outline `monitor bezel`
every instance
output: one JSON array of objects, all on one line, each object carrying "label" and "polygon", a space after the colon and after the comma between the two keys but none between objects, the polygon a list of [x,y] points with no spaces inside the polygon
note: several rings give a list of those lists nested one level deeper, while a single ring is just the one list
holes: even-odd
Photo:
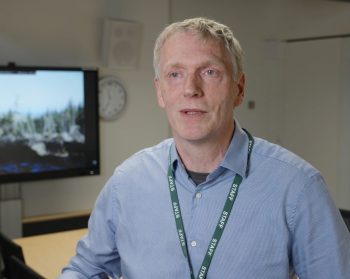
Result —
[{"label": "monitor bezel", "polygon": [[8,71],[13,72],[19,72],[43,70],[46,71],[80,71],[84,73],[84,114],[87,125],[85,125],[86,131],[86,137],[88,140],[85,147],[89,154],[88,156],[96,161],[96,165],[86,165],[80,168],[69,169],[31,173],[0,174],[0,184],[19,182],[54,179],[85,176],[98,175],[100,174],[100,152],[99,129],[98,98],[98,69],[90,67],[72,67],[50,66],[18,66],[10,62],[7,66],[0,66],[0,72]]}]

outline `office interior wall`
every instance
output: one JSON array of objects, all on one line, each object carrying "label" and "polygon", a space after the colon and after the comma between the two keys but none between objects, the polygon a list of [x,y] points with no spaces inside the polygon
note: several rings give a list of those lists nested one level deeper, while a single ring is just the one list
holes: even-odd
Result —
[{"label": "office interior wall", "polygon": [[350,127],[349,123],[350,115],[350,81],[349,77],[350,73],[350,38],[345,38],[341,40],[340,55],[341,59],[340,64],[340,75],[339,79],[340,81],[339,116],[339,157],[337,161],[337,167],[339,178],[338,177],[337,194],[337,200],[339,207],[350,210],[350,149],[349,145],[350,141]]},{"label": "office interior wall", "polygon": [[[22,224],[21,220],[22,216],[22,205],[21,198],[20,187],[18,183],[10,183],[12,184],[0,185],[0,231],[6,235],[13,238],[22,236]],[[1,256],[0,261],[1,263]]]},{"label": "office interior wall", "polygon": [[[211,17],[223,22],[233,28],[245,51],[246,94],[245,101],[236,114],[242,125],[256,135],[290,148],[320,169],[325,177],[332,195],[339,207],[350,208],[349,160],[346,155],[350,152],[348,144],[350,129],[344,122],[349,118],[350,111],[348,78],[350,64],[348,65],[349,54],[348,43],[333,41],[325,42],[326,46],[317,42],[301,44],[296,49],[286,45],[285,40],[291,39],[350,34],[350,3],[318,0],[305,0],[231,1],[227,0],[219,1],[214,4],[207,1],[171,0],[171,17],[176,20],[196,15]],[[255,109],[249,109],[248,101],[255,102]]]},{"label": "office interior wall", "polygon": [[[23,209],[24,216],[29,216],[76,210],[82,210],[91,208],[101,188],[113,171],[114,167],[138,149],[154,144],[170,134],[163,112],[156,105],[153,84],[152,53],[153,43],[159,31],[170,21],[192,16],[205,16],[212,17],[231,26],[244,47],[246,55],[245,66],[247,77],[246,101],[237,112],[240,123],[254,134],[282,144],[282,132],[284,118],[281,116],[284,99],[282,88],[284,50],[280,40],[299,37],[327,35],[350,32],[350,5],[346,3],[322,0],[269,0],[265,1],[223,0],[214,2],[207,0],[150,0],[145,2],[136,0],[97,0],[55,1],[33,0],[29,1],[11,0],[0,0],[0,65],[12,61],[19,64],[68,65],[99,66],[102,75],[116,74],[128,91],[128,104],[120,119],[114,122],[101,122],[101,155],[102,175],[93,177],[84,177],[40,182],[22,183]],[[142,42],[139,65],[136,69],[124,70],[114,70],[105,68],[101,60],[102,25],[105,18],[133,20],[143,23]],[[255,109],[248,109],[248,101],[255,101]]]},{"label": "office interior wall", "polygon": [[[282,142],[284,146],[298,154],[311,163],[321,171],[328,185],[333,197],[337,200],[339,191],[339,185],[338,159],[340,154],[339,145],[341,128],[339,116],[340,106],[340,102],[341,52],[342,39],[331,39],[327,40],[316,40],[303,42],[287,43],[285,47],[285,54],[283,90],[285,97],[285,101],[283,105],[284,115],[284,124],[282,132]],[[324,55],[327,53],[334,53],[334,55]]]},{"label": "office interior wall", "polygon": [[[274,61],[275,71],[279,69],[280,74],[279,84],[270,94],[271,99],[279,99],[280,103],[279,114],[270,113],[270,120],[278,118],[278,128],[271,133],[271,138],[277,138],[282,145],[289,148],[309,161],[319,169],[324,176],[331,194],[339,208],[350,209],[350,191],[349,174],[350,162],[347,156],[350,152],[349,143],[350,127],[344,122],[349,120],[350,113],[349,84],[348,77],[350,72],[349,49],[349,38],[315,39],[319,37],[350,35],[350,4],[342,2],[308,0],[310,1],[286,1],[280,36],[282,40],[304,38],[310,40],[293,43],[280,43],[280,57]],[[270,87],[274,79],[270,78]]]},{"label": "office interior wall", "polygon": [[[284,121],[280,117],[281,109],[284,99],[281,91],[283,78],[284,48],[283,41],[287,39],[350,33],[350,3],[322,0],[269,0],[263,1],[223,0],[216,2],[195,0],[191,1],[181,0],[170,0],[171,20],[177,20],[193,16],[204,16],[216,19],[230,26],[242,44],[245,54],[244,64],[246,76],[246,90],[245,103],[238,109],[237,114],[243,125],[252,130],[254,134],[279,143],[281,139],[281,130]],[[247,103],[251,100],[255,102],[255,110],[250,110]]]},{"label": "office interior wall", "polygon": [[[11,1],[0,0],[0,64],[7,64],[10,60],[20,65],[90,66],[99,68],[101,76],[116,75],[127,90],[127,105],[118,120],[110,122],[100,121],[101,167],[101,175],[97,176],[72,178],[21,183],[24,217],[91,209],[100,190],[117,165],[130,155],[141,148],[152,145],[169,136],[168,124],[161,110],[157,107],[153,79],[152,59],[153,43],[158,33],[168,22],[168,2],[161,0],[149,0],[146,5],[142,2],[135,0],[67,0],[53,1],[35,0],[27,1],[15,0]],[[113,69],[107,68],[103,65],[101,52],[103,32],[103,23],[105,19],[127,20],[139,22],[142,26],[142,42],[140,48],[138,67],[131,69]]]}]

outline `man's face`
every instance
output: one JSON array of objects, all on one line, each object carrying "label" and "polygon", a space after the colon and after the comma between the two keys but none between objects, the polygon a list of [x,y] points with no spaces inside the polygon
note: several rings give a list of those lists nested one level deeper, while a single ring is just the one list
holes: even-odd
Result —
[{"label": "man's face", "polygon": [[155,79],[158,103],[165,110],[175,139],[196,142],[210,141],[219,143],[222,138],[232,133],[233,123],[233,109],[242,102],[244,93],[244,75],[242,75],[236,83],[233,78],[233,71],[229,56],[223,44],[211,39],[203,40],[193,33],[185,32],[178,32],[167,39],[160,52],[159,69],[159,78]]}]

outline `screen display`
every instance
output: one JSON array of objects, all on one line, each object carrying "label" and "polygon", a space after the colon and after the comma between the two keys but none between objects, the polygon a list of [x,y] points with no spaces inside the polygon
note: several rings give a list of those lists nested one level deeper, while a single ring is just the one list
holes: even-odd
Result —
[{"label": "screen display", "polygon": [[99,173],[98,142],[98,123],[96,110],[97,106],[96,98],[97,94],[97,75],[78,69],[37,69],[23,68],[19,70],[0,70],[0,181],[4,180],[19,181],[45,178]]}]

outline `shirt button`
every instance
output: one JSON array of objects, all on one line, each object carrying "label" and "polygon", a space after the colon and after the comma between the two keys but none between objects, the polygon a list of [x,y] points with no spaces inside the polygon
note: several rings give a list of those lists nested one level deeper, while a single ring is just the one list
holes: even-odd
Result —
[{"label": "shirt button", "polygon": [[192,247],[196,247],[197,245],[196,241],[194,239],[192,242],[191,240],[191,245]]},{"label": "shirt button", "polygon": [[197,192],[195,196],[196,196],[197,199],[200,199],[202,196],[203,195],[199,192]]}]

